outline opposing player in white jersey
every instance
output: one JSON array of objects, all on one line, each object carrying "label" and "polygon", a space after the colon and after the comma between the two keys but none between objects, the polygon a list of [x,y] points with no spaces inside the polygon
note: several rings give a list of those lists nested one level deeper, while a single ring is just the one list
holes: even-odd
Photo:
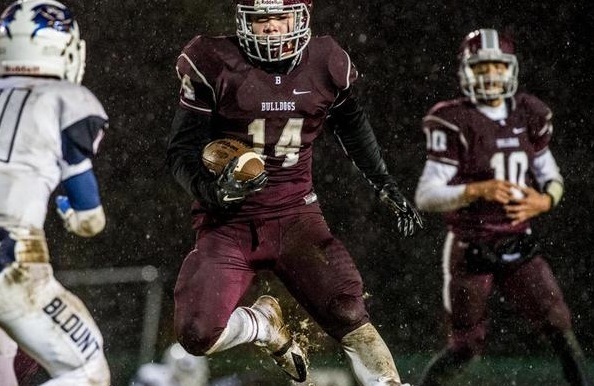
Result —
[{"label": "opposing player in white jersey", "polygon": [[58,209],[68,230],[83,237],[91,237],[104,229],[105,218],[91,161],[107,124],[107,116],[101,104],[91,92],[80,84],[84,72],[85,46],[70,10],[62,4],[52,0],[19,0],[5,9],[0,18],[0,320],[0,326],[12,340],[4,336],[0,345],[0,385],[16,386],[12,365],[17,345],[46,369],[51,378],[44,386],[106,386],[110,384],[110,373],[103,351],[103,337],[83,303],[54,278],[43,228],[50,196],[60,183],[66,195],[57,197]]},{"label": "opposing player in white jersey", "polygon": [[173,343],[166,351],[163,357],[163,363],[154,363],[154,362],[143,364],[137,371],[130,383],[129,386],[208,386],[210,374],[207,356],[195,356],[190,354],[178,343]]}]

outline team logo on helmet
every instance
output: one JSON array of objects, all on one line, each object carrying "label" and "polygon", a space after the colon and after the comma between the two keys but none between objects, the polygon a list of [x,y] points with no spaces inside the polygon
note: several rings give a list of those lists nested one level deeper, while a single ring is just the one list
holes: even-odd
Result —
[{"label": "team logo on helmet", "polygon": [[32,20],[38,26],[33,32],[32,36],[35,36],[38,31],[45,28],[51,28],[61,32],[70,32],[74,27],[74,19],[70,10],[66,8],[60,8],[54,5],[46,4],[42,4],[33,8],[34,16]]},{"label": "team logo on helmet", "polygon": [[18,3],[14,3],[5,10],[0,17],[0,33],[6,33],[9,38],[12,38],[9,26],[12,21],[14,21],[16,12],[22,8],[22,4]]}]

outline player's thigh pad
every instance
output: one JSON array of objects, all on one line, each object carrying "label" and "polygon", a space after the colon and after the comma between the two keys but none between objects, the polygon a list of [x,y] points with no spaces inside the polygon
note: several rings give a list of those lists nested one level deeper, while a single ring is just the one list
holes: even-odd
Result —
[{"label": "player's thigh pad", "polygon": [[185,258],[177,278],[175,290],[175,310],[174,321],[176,336],[188,351],[195,355],[202,355],[215,343],[226,326],[230,316],[249,287],[255,274],[248,264],[240,245],[245,244],[251,245],[251,235],[249,226],[240,224],[232,224],[200,231],[195,248]]},{"label": "player's thigh pad", "polygon": [[[98,379],[97,383],[91,383],[78,379],[78,385],[103,385],[109,382],[109,373],[103,352],[103,339],[97,327],[85,306],[78,298],[68,291],[54,278],[52,267],[46,263],[16,263],[5,268],[0,274],[0,325],[25,351],[39,362],[53,378],[63,377],[68,380],[68,374],[82,373],[83,379]],[[63,379],[61,385],[77,384]]]},{"label": "player's thigh pad", "polygon": [[530,322],[533,328],[538,329],[549,326],[565,332],[571,328],[571,316],[560,287],[549,265],[543,256],[538,255],[531,260],[526,262],[516,269],[502,274],[502,291],[504,295],[515,307],[519,314]]},{"label": "player's thigh pad", "polygon": [[289,220],[285,226],[282,237],[282,255],[275,268],[275,272],[281,279],[293,296],[303,305],[316,321],[328,334],[337,339],[368,322],[368,314],[365,308],[362,293],[362,279],[351,256],[342,243],[331,234],[322,216],[318,214],[305,214]]}]

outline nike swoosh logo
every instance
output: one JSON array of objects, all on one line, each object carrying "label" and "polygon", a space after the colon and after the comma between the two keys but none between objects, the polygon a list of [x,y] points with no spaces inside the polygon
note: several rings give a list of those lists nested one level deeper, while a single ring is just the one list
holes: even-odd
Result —
[{"label": "nike swoosh logo", "polygon": [[522,256],[521,255],[518,251],[517,253],[509,254],[502,254],[501,256],[503,261],[510,262],[518,259]]},{"label": "nike swoosh logo", "polygon": [[223,201],[226,202],[231,202],[243,199],[243,197],[231,197],[227,195],[226,194],[223,198]]},{"label": "nike swoosh logo", "polygon": [[514,134],[520,134],[526,131],[526,128],[522,127],[520,128],[513,128],[512,131]]},{"label": "nike swoosh logo", "polygon": [[308,94],[312,92],[308,90],[306,91],[299,91],[295,89],[293,89],[293,94],[296,95]]}]

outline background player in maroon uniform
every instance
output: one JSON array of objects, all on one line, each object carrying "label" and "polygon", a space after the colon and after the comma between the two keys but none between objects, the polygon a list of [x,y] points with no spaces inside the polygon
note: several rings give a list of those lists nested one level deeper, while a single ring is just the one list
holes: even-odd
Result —
[{"label": "background player in maroon uniform", "polygon": [[511,40],[491,29],[482,29],[469,34],[462,44],[459,78],[465,98],[438,103],[423,119],[423,128],[427,137],[428,158],[416,191],[416,203],[421,210],[444,213],[448,231],[443,253],[444,283],[444,303],[450,328],[447,347],[432,359],[424,375],[422,386],[444,385],[473,357],[480,354],[484,347],[487,328],[487,302],[494,285],[498,286],[505,298],[530,325],[547,336],[561,360],[566,378],[571,385],[589,385],[583,362],[583,355],[572,330],[570,313],[557,283],[531,232],[530,219],[553,209],[563,195],[563,178],[548,146],[552,133],[551,112],[545,104],[534,96],[522,93],[516,94],[518,66]]},{"label": "background player in maroon uniform", "polygon": [[[355,376],[362,385],[400,385],[400,379],[389,350],[371,323],[363,299],[362,280],[352,258],[341,243],[329,232],[312,186],[312,145],[327,124],[334,130],[347,154],[362,172],[380,199],[394,211],[397,226],[404,235],[411,234],[422,223],[414,207],[400,194],[394,178],[389,174],[369,122],[350,90],[358,74],[348,56],[331,37],[312,37],[309,25],[310,0],[240,0],[237,5],[237,35],[214,38],[197,36],[184,49],[177,62],[177,70],[182,83],[180,104],[173,123],[167,159],[175,178],[196,200],[193,210],[195,227],[198,232],[195,248],[185,259],[176,284],[175,328],[179,341],[190,353],[202,355],[221,351],[242,343],[254,342],[267,348],[280,366],[295,379],[304,380],[306,359],[302,350],[292,341],[275,299],[268,296],[260,297],[252,307],[237,307],[259,268],[272,270],[295,298],[327,333],[340,343],[350,360]],[[202,166],[200,155],[205,144],[218,137],[233,137],[253,146],[266,160],[266,173],[245,184],[234,180],[229,166],[218,179]]]}]

